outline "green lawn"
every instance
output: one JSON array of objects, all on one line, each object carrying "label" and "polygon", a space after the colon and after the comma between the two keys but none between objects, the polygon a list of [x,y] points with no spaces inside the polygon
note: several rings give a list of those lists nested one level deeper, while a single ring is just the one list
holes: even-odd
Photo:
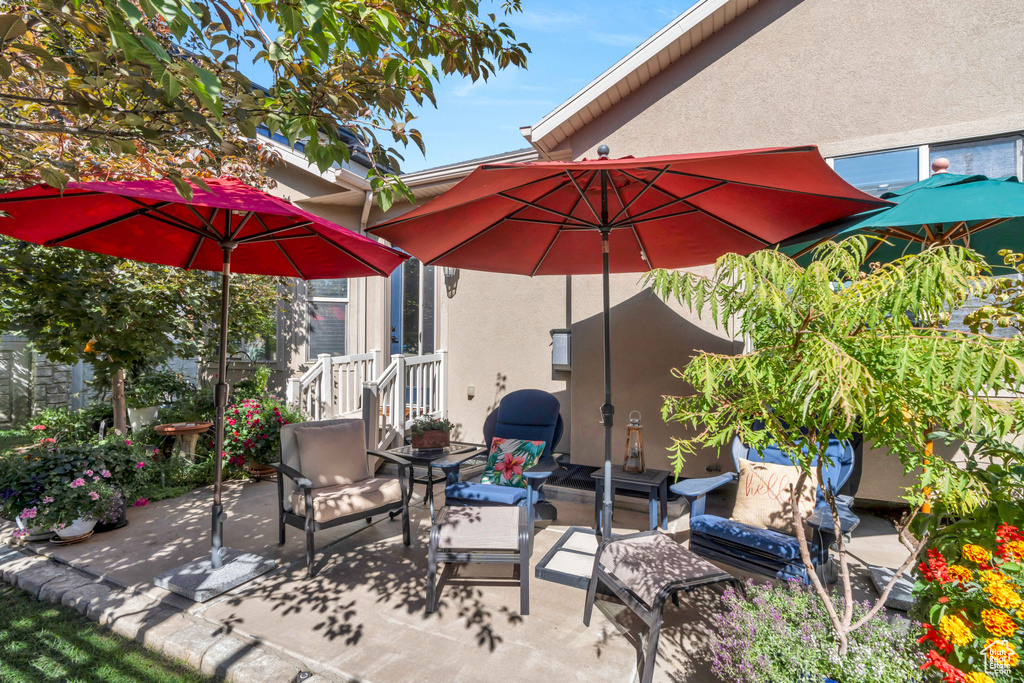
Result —
[{"label": "green lawn", "polygon": [[0,679],[3,683],[42,682],[65,682],[177,683],[209,680],[181,665],[173,662],[152,651],[107,631],[68,608],[39,601],[28,593],[5,584],[0,584]]}]

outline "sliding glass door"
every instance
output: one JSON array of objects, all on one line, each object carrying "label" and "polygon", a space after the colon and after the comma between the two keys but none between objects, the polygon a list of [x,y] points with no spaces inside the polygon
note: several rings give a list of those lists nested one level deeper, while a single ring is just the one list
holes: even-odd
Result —
[{"label": "sliding glass door", "polygon": [[435,268],[431,266],[423,267],[418,260],[411,258],[392,274],[390,280],[390,351],[392,355],[425,355],[435,352]]}]

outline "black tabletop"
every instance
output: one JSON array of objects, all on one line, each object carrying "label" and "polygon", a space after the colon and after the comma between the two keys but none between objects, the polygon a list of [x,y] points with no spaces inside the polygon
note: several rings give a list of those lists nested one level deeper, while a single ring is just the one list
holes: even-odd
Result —
[{"label": "black tabletop", "polygon": [[[660,485],[662,481],[666,480],[670,474],[668,471],[648,468],[642,473],[625,472],[621,466],[616,465],[612,467],[611,476],[612,481],[633,483],[640,484],[648,484],[652,486],[656,486]],[[602,479],[604,475],[603,466],[591,474],[592,478],[597,479]]]},{"label": "black tabletop", "polygon": [[413,449],[411,445],[406,445],[388,450],[387,452],[419,464],[426,464],[444,457],[455,455],[465,455],[469,457],[487,451],[482,445],[459,442],[452,442],[450,446],[441,448],[422,450]]}]

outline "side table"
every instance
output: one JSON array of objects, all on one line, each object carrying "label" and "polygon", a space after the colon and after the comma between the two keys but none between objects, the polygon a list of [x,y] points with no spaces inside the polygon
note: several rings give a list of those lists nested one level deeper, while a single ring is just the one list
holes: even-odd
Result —
[{"label": "side table", "polygon": [[[624,472],[621,466],[613,466],[611,472],[612,496],[617,488],[648,493],[649,503],[649,530],[655,530],[659,525],[666,530],[668,526],[667,500],[669,471],[648,469],[641,473]],[[602,467],[591,475],[596,482],[595,493],[595,529],[602,529],[602,506],[604,490],[604,475]]]}]

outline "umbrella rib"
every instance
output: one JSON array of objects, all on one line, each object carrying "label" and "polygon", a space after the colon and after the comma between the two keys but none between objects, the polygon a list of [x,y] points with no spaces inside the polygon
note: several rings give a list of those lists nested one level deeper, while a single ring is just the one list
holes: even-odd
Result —
[{"label": "umbrella rib", "polygon": [[[311,220],[298,221],[299,222],[273,229],[268,229],[264,222],[265,233],[261,233],[236,240],[240,244],[245,244],[251,242],[258,242],[267,241],[267,238],[294,229],[306,228],[312,224]],[[309,230],[304,236],[309,236],[317,234],[315,231]]]},{"label": "umbrella rib", "polygon": [[[818,197],[838,199],[873,205],[877,206],[887,200],[871,199],[866,199],[813,192],[802,190],[790,189],[736,180],[725,180],[726,183],[762,189],[799,194]],[[668,170],[668,174],[702,179],[707,180],[724,180],[721,178],[697,174],[674,170]],[[644,170],[654,171],[653,167]]]},{"label": "umbrella rib", "polygon": [[237,227],[230,235],[229,239],[234,240],[242,230],[249,220],[251,219],[255,212],[249,210],[245,215]]},{"label": "umbrella rib", "polygon": [[[598,224],[585,221],[577,218],[575,219],[571,216],[562,212],[542,206],[535,202],[522,199],[509,195],[504,192],[498,192],[496,195],[519,203],[525,205],[520,210],[530,207],[556,215],[567,220],[577,220],[582,224],[594,228],[600,227]],[[537,199],[543,199],[555,190],[560,189],[566,185],[564,183]]]},{"label": "umbrella rib", "polygon": [[[211,232],[203,232],[202,230],[188,224],[174,216],[161,210],[162,208],[175,202],[165,202],[154,205],[149,205],[133,197],[125,197],[123,198],[143,208],[145,213],[155,214],[148,217],[195,234],[201,234],[205,238],[220,242],[220,237],[215,231]],[[208,223],[204,219],[200,216],[204,223]],[[157,215],[163,217],[158,219]]]},{"label": "umbrella rib", "polygon": [[253,244],[296,239],[305,239],[317,237],[316,232],[304,232],[297,234],[283,235],[277,234],[273,235],[265,234],[260,234],[252,237],[240,244]]},{"label": "umbrella rib", "polygon": [[[661,177],[668,169],[667,165],[659,171],[651,181],[647,182],[643,188],[630,200],[628,204],[623,204],[622,209],[609,221],[614,224],[623,214],[628,215],[628,209],[648,191]],[[618,189],[615,187],[616,195],[619,196]],[[619,195],[620,203],[623,201]],[[632,176],[630,174],[624,174]]]},{"label": "umbrella rib", "polygon": [[200,236],[195,246],[185,267],[186,270],[190,270],[194,262],[197,257],[202,246],[205,238],[202,236]]},{"label": "umbrella rib", "polygon": [[323,235],[317,232],[312,232],[313,235],[321,239],[368,268],[382,276],[386,277],[390,274],[386,272],[368,262],[353,252],[345,248]]},{"label": "umbrella rib", "polygon": [[[635,226],[635,221],[630,221],[630,228],[640,248],[642,260],[653,269],[653,265],[649,259],[646,248]],[[616,217],[624,212],[627,212],[628,208],[623,201],[617,186],[612,182],[611,184],[615,195],[623,209],[616,216]],[[662,174],[660,174],[654,179],[656,180]],[[635,202],[637,197],[633,197]],[[644,191],[645,191],[650,188],[645,188]],[[664,219],[671,216],[665,216]]]},{"label": "umbrella rib", "polygon": [[596,227],[585,223],[569,223],[568,220],[558,221],[554,220],[534,219],[515,217],[510,216],[505,219],[511,222],[516,222],[531,223],[545,225],[553,225],[563,227],[568,225],[572,225],[584,228],[593,229]]},{"label": "umbrella rib", "polygon": [[[601,219],[597,211],[586,195],[586,190],[580,187],[578,183],[571,173],[568,169],[565,173],[579,193],[597,221],[597,227],[602,223]],[[592,183],[597,174],[593,172],[591,180],[587,185],[588,189]]]},{"label": "umbrella rib", "polygon": [[[567,218],[560,225],[556,222],[550,222],[560,226],[555,232],[554,236],[531,273],[531,277],[535,276],[543,264],[558,238],[562,229],[565,229],[569,222]],[[575,212],[584,195],[580,194],[574,202],[572,207],[569,212],[570,215]],[[588,190],[598,175],[592,174],[590,179],[584,189],[584,192]],[[549,222],[545,221],[545,224]]]},{"label": "umbrella rib", "polygon": [[292,259],[285,249],[283,245],[279,242],[275,240],[274,242],[283,255],[296,272],[300,279],[306,280],[307,279],[297,265]]},{"label": "umbrella rib", "polygon": [[[723,180],[715,184],[675,199],[664,204],[644,211],[631,217],[627,216],[627,220],[617,222],[613,221],[613,227],[617,227],[635,222],[644,217],[680,203],[685,203],[692,207],[688,200],[694,197],[718,188],[728,183]],[[633,180],[641,180],[635,176],[626,172],[622,173]],[[660,188],[655,188],[659,192],[669,194]]]},{"label": "umbrella rib", "polygon": [[[137,216],[142,215],[148,212],[149,207],[134,210],[115,218],[109,219],[66,235],[65,235],[46,241],[44,246],[57,246],[63,243],[101,229],[108,227]],[[157,206],[163,206],[171,202],[165,202]]]},{"label": "umbrella rib", "polygon": [[[52,195],[37,195],[39,196],[19,197],[11,198],[0,201],[0,205],[45,200],[51,200],[57,198]],[[83,191],[68,195],[62,193],[58,196],[61,198],[75,197],[76,198],[80,197],[97,196],[105,193],[95,191]]]},{"label": "umbrella rib", "polygon": [[208,230],[217,235],[218,242],[225,236],[220,236],[212,222],[220,209],[214,209],[209,219],[203,216],[195,207],[190,204],[186,204],[187,208],[201,221],[202,221]]},{"label": "umbrella rib", "polygon": [[[501,217],[483,229],[475,233],[444,252],[424,263],[426,265],[435,265],[439,259],[444,258],[469,243],[485,234],[505,221],[515,217],[519,213],[525,210],[531,203],[527,203],[527,206],[523,206],[517,209],[509,215]],[[566,186],[566,182],[562,180],[557,186],[546,192],[536,199],[539,201],[547,197]],[[496,193],[506,198],[523,203],[526,201],[513,197],[508,197],[500,193]],[[538,206],[537,208],[548,210]],[[562,216],[568,219],[570,217]]]},{"label": "umbrella rib", "polygon": [[[682,201],[701,213],[708,216],[733,229],[759,242],[765,246],[771,246],[770,242],[736,225],[712,212],[690,203],[686,199],[692,198],[692,194],[686,197],[678,197],[661,187],[655,187],[654,189],[674,200]],[[721,181],[724,183],[728,183],[732,181]],[[712,189],[706,187],[704,191]]]}]

